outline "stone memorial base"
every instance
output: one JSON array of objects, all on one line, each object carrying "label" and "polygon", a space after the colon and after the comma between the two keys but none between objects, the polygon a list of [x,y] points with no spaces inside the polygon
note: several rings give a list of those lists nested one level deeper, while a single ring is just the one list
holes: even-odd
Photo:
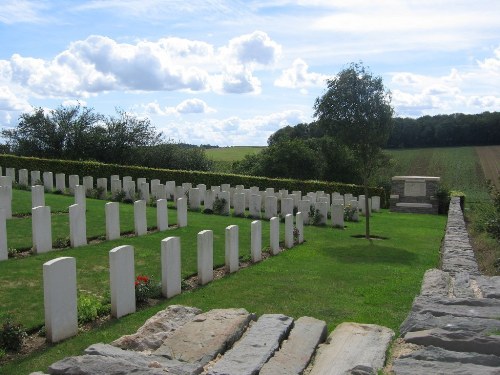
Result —
[{"label": "stone memorial base", "polygon": [[439,205],[437,195],[438,186],[440,179],[439,177],[417,176],[396,176],[392,178],[392,183],[390,199],[390,211],[397,212],[431,214],[437,214]]}]

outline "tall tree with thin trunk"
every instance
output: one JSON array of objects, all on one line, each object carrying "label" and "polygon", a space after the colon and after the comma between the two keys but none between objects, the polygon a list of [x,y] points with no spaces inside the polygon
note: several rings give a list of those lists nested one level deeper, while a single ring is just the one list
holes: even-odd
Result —
[{"label": "tall tree with thin trunk", "polygon": [[365,194],[366,228],[366,238],[370,239],[370,223],[368,202],[369,194],[368,190],[370,178],[376,171],[384,159],[382,149],[387,143],[392,127],[392,122],[393,111],[390,92],[385,88],[381,77],[376,77],[361,63],[352,63],[333,78],[327,81],[327,88],[325,93],[316,99],[314,107],[316,117],[327,133],[346,145],[352,152],[358,164],[359,171],[363,182]]}]

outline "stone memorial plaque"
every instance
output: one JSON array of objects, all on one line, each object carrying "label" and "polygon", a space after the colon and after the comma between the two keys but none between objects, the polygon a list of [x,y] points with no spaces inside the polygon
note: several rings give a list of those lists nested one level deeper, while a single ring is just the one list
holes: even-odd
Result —
[{"label": "stone memorial plaque", "polygon": [[426,184],[425,180],[415,181],[405,181],[404,188],[404,196],[421,197],[425,197],[426,195]]}]

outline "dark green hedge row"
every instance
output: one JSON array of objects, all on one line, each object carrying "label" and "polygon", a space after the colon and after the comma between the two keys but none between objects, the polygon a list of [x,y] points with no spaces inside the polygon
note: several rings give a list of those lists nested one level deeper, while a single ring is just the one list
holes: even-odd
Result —
[{"label": "dark green hedge row", "polygon": [[[164,183],[168,181],[175,181],[178,186],[186,181],[195,185],[204,183],[207,187],[220,185],[226,183],[232,186],[243,185],[247,188],[253,186],[257,186],[262,190],[268,188],[285,189],[291,192],[295,190],[301,191],[304,195],[308,192],[321,191],[328,193],[338,192],[342,194],[351,193],[356,196],[364,193],[364,188],[358,185],[318,181],[307,181],[287,179],[277,179],[262,177],[206,172],[175,170],[157,169],[135,166],[125,166],[86,161],[80,161],[45,159],[0,154],[0,165],[4,170],[8,167],[15,168],[17,173],[18,169],[37,170],[41,172],[50,171],[54,173],[65,173],[66,177],[72,173],[81,176],[92,176],[96,179],[103,177],[109,178],[111,175],[130,176],[134,179],[140,178],[159,179]],[[385,197],[383,189],[374,187],[370,189],[370,196],[377,195]]]}]

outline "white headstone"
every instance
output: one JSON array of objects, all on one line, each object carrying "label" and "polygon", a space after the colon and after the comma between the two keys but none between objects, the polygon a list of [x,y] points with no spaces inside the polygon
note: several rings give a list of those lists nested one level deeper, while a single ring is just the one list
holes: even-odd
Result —
[{"label": "white headstone", "polygon": [[265,211],[264,216],[266,219],[270,219],[273,217],[277,216],[277,198],[274,196],[267,196],[266,198],[265,207]]},{"label": "white headstone", "polygon": [[206,190],[205,192],[204,205],[204,209],[207,210],[213,210],[213,204],[215,197],[216,193],[211,190]]},{"label": "white headstone", "polygon": [[124,245],[112,249],[109,253],[111,301],[111,313],[113,317],[118,318],[136,311],[135,286],[134,251],[133,246],[128,245]]},{"label": "white headstone", "polygon": [[201,200],[200,191],[198,188],[190,188],[189,191],[189,208],[194,211],[199,211],[200,209]]},{"label": "white headstone", "polygon": [[0,208],[0,261],[3,261],[8,259],[8,246],[7,239],[6,216],[6,212],[5,210]]},{"label": "white headstone", "polygon": [[296,219],[296,226],[298,233],[298,240],[299,244],[303,243],[304,241],[304,216],[302,212],[297,212]]},{"label": "white headstone", "polygon": [[6,185],[0,185],[0,209],[3,209],[7,220],[12,218],[12,204],[11,191],[12,191],[10,187]]},{"label": "white headstone", "polygon": [[221,184],[220,189],[221,187],[221,191],[225,191],[229,192],[231,187],[230,184]]},{"label": "white headstone", "polygon": [[86,191],[90,191],[91,190],[94,188],[93,177],[91,176],[84,176],[83,179],[83,186],[84,186]]},{"label": "white headstone", "polygon": [[140,195],[140,199],[143,200],[147,203],[149,202],[150,198],[150,188],[149,183],[145,182],[142,182],[139,186]]},{"label": "white headstone", "polygon": [[318,225],[324,225],[327,223],[327,219],[328,211],[329,206],[327,202],[321,202],[317,201],[315,204],[315,210],[317,210],[320,216],[319,222]]},{"label": "white headstone", "polygon": [[118,175],[111,175],[110,178],[110,180],[119,180],[120,178],[120,176]]},{"label": "white headstone", "polygon": [[371,203],[372,211],[375,212],[380,212],[380,196],[374,196],[370,199],[372,199],[372,205]]},{"label": "white headstone", "polygon": [[211,186],[211,190],[217,194],[222,191],[220,186]]},{"label": "white headstone", "polygon": [[358,201],[355,199],[354,199],[350,201],[350,205],[354,211],[354,213],[352,217],[353,221],[358,222],[359,220],[359,208]]},{"label": "white headstone", "polygon": [[106,238],[109,242],[109,240],[114,240],[120,238],[120,231],[119,208],[119,202],[109,202],[105,204],[106,231]]},{"label": "white headstone", "polygon": [[71,194],[73,195],[75,186],[79,185],[79,176],[77,175],[69,175],[68,180],[68,185],[70,193]]},{"label": "white headstone", "polygon": [[232,273],[238,271],[239,267],[239,229],[237,225],[231,225],[225,228],[225,267],[227,272]]},{"label": "white headstone", "polygon": [[155,189],[156,193],[156,199],[163,199],[167,200],[167,195],[166,186],[163,184],[158,184]]},{"label": "white headstone", "polygon": [[205,195],[207,188],[205,184],[198,184],[196,187],[199,189],[200,193],[200,198],[202,203],[203,203]]},{"label": "white headstone", "polygon": [[187,198],[179,198],[177,201],[177,225],[179,228],[184,227],[186,227],[188,222],[187,209]]},{"label": "white headstone", "polygon": [[96,186],[98,191],[100,191],[99,195],[99,199],[105,199],[107,198],[108,182],[107,178],[98,178],[96,182]]},{"label": "white headstone", "polygon": [[310,211],[311,203],[309,200],[300,200],[298,206],[298,211],[302,212],[303,214],[303,223],[307,225],[308,224],[310,223],[310,219],[309,215]]},{"label": "white headstone", "polygon": [[136,189],[136,185],[135,181],[131,180],[125,181],[124,179],[123,184],[123,190],[125,191],[125,195],[126,199],[134,200],[135,198]]},{"label": "white headstone", "polygon": [[293,198],[285,198],[281,200],[281,216],[284,217],[289,214],[293,214],[294,205],[294,201]]},{"label": "white headstone", "polygon": [[209,230],[205,230],[198,233],[197,238],[197,257],[198,279],[198,283],[201,285],[205,285],[213,280],[213,231]]},{"label": "white headstone", "polygon": [[122,184],[125,188],[126,184],[127,184],[131,181],[133,181],[132,177],[130,176],[124,176],[122,180]]},{"label": "white headstone", "polygon": [[44,186],[41,185],[31,186],[31,188],[32,208],[40,206],[45,206],[45,195]]},{"label": "white headstone", "polygon": [[345,194],[344,195],[344,204],[345,206],[349,204],[353,199],[353,195],[349,193]]},{"label": "white headstone", "polygon": [[137,181],[136,181],[138,189],[140,190],[140,188],[142,184],[147,182],[146,178],[137,178]]},{"label": "white headstone", "polygon": [[112,179],[110,185],[111,183],[111,191],[112,195],[115,195],[121,191],[122,191],[122,181],[118,179]]},{"label": "white headstone", "polygon": [[65,174],[63,173],[57,173],[56,176],[56,190],[57,190],[64,193],[66,189]]},{"label": "white headstone", "polygon": [[[13,182],[17,181],[16,180],[16,177],[15,168],[6,168],[5,173],[5,175],[10,177]],[[39,175],[38,176],[39,178]]]},{"label": "white headstone", "polygon": [[252,221],[251,226],[251,258],[253,263],[261,261],[262,257],[262,225],[261,221],[257,220],[256,221]]},{"label": "white headstone", "polygon": [[86,208],[86,191],[85,186],[81,185],[76,185],[74,188],[74,192],[75,204],[81,205],[85,210]]},{"label": "white headstone", "polygon": [[87,244],[86,231],[86,213],[84,208],[77,204],[69,206],[69,212],[70,234],[70,243],[73,248],[86,245]]},{"label": "white headstone", "polygon": [[146,207],[146,201],[142,200],[138,200],[134,202],[134,227],[136,236],[141,236],[147,234],[147,230]]},{"label": "white headstone", "polygon": [[169,237],[161,241],[161,273],[162,295],[167,298],[170,298],[181,293],[181,248],[180,237]]},{"label": "white headstone", "polygon": [[29,183],[29,177],[28,170],[26,169],[21,169],[18,171],[19,177],[18,181],[19,185],[27,187]]},{"label": "white headstone", "polygon": [[260,194],[252,194],[250,197],[249,209],[249,213],[250,217],[256,219],[260,219],[261,217],[261,200],[262,198]]},{"label": "white headstone", "polygon": [[186,198],[186,196],[184,192],[184,188],[181,186],[177,186],[175,187],[174,200],[174,206],[177,207],[177,200],[181,198]]},{"label": "white headstone", "polygon": [[[37,184],[41,184],[41,182],[40,171],[32,171],[30,172],[31,184],[32,186]],[[13,180],[14,181],[15,181],[14,177]]]},{"label": "white headstone", "polygon": [[293,215],[288,213],[285,217],[285,247],[289,249],[293,247],[294,245],[293,228],[294,230]]},{"label": "white headstone", "polygon": [[157,227],[159,231],[164,231],[168,229],[168,207],[167,200],[165,199],[158,199],[156,202],[157,223]]},{"label": "white headstone", "polygon": [[184,192],[188,192],[190,188],[191,190],[192,186],[192,183],[186,182],[181,184],[183,185],[182,186],[184,190]]},{"label": "white headstone", "polygon": [[52,250],[52,239],[51,216],[51,212],[50,207],[46,206],[40,206],[32,208],[32,235],[33,251],[37,254],[48,252]]},{"label": "white headstone", "polygon": [[279,219],[278,217],[274,217],[270,219],[270,241],[271,253],[272,255],[276,255],[278,254],[280,250],[279,245]]},{"label": "white headstone", "polygon": [[234,216],[243,217],[245,214],[245,194],[243,193],[235,193],[234,196],[234,207],[233,214]]},{"label": "white headstone", "polygon": [[165,185],[166,187],[167,200],[174,200],[176,183],[174,182],[176,181],[167,181]]},{"label": "white headstone", "polygon": [[43,172],[43,181],[44,187],[47,192],[52,192],[52,191],[54,187],[54,180],[53,173],[51,172]]},{"label": "white headstone", "polygon": [[338,228],[344,229],[344,205],[342,204],[332,204],[331,208],[332,210],[332,226]]},{"label": "white headstone", "polygon": [[43,264],[44,311],[45,313],[45,327],[46,337],[48,341],[54,343],[73,336],[77,334],[78,330],[77,301],[76,268],[76,259],[72,257],[60,257],[51,260]]}]

